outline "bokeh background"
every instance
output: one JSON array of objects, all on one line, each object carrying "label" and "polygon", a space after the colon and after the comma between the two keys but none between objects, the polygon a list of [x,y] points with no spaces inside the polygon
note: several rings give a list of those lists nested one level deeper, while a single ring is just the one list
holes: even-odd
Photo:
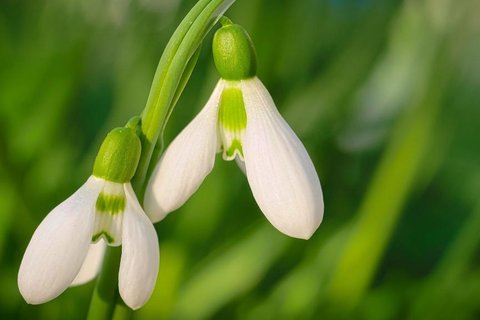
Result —
[{"label": "bokeh background", "polygon": [[[308,242],[289,238],[276,231],[262,215],[252,196],[245,178],[235,164],[218,159],[213,171],[189,202],[156,226],[161,248],[161,265],[157,286],[150,302],[133,316],[137,319],[480,319],[480,61],[480,1],[471,0],[238,0],[227,13],[250,32],[258,53],[258,74],[270,90],[282,114],[302,139],[315,164],[324,189],[325,215],[322,225]],[[94,283],[70,289],[50,303],[34,307],[23,302],[16,285],[17,269],[32,233],[45,214],[80,186],[90,173],[94,157],[105,134],[143,109],[158,60],[168,39],[194,1],[166,0],[1,0],[0,7],[0,319],[85,319]],[[167,126],[167,144],[191,119],[207,100],[218,78],[211,59],[211,32],[204,42],[199,62]]]}]

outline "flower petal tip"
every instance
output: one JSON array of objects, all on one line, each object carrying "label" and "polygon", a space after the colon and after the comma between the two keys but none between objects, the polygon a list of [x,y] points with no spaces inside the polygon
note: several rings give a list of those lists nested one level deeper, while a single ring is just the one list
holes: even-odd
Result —
[{"label": "flower petal tip", "polygon": [[289,236],[302,239],[309,239],[321,223],[324,209],[323,196],[319,179],[312,161],[302,143],[280,114],[267,90],[257,78],[242,81],[242,85],[248,121],[243,146],[247,177],[254,197],[261,210],[270,222],[280,231]]},{"label": "flower petal tip", "polygon": [[127,207],[124,218],[123,239],[122,254],[119,273],[119,293],[126,305],[135,310],[143,306],[149,299],[155,286],[158,273],[160,255],[159,251],[158,240],[154,227],[140,206],[130,185],[126,185]]},{"label": "flower petal tip", "polygon": [[153,190],[153,186],[149,184],[146,191],[144,200],[143,205],[146,214],[152,222],[152,223],[156,223],[166,218],[169,213],[176,209],[169,210],[164,206],[162,204],[155,190]]},{"label": "flower petal tip", "polygon": [[24,278],[19,274],[18,281],[19,292],[27,304],[34,305],[38,305],[52,300],[62,293],[56,295],[52,295],[47,293],[42,290],[36,290],[32,288],[20,278]]},{"label": "flower petal tip", "polygon": [[299,239],[308,240],[312,237],[320,225],[322,220],[322,215],[311,221],[307,221],[304,223],[299,223],[299,221],[295,221],[294,223],[288,224],[283,223],[281,224],[275,223],[270,220],[271,223],[281,232],[288,236]]},{"label": "flower petal tip", "polygon": [[89,248],[94,218],[93,209],[96,197],[102,184],[96,178],[91,178],[71,196],[52,210],[44,219],[36,229],[22,259],[18,275],[18,286],[21,294],[29,304],[39,304],[47,302],[55,298],[65,291],[75,278],[79,271]]},{"label": "flower petal tip", "polygon": [[136,301],[139,300],[134,297],[124,296],[126,294],[122,295],[121,296],[121,297],[123,301],[128,307],[134,311],[135,311],[141,308],[146,302],[147,301],[142,302]]}]

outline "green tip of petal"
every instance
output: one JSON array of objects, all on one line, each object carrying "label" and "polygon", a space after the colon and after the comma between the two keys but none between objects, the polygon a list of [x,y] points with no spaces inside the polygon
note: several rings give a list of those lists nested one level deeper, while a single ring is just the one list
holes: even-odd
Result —
[{"label": "green tip of petal", "polygon": [[94,243],[98,241],[102,236],[108,244],[111,244],[115,242],[115,238],[106,231],[102,231],[93,235],[91,241]]},{"label": "green tip of petal", "polygon": [[140,156],[141,150],[141,145],[140,140],[135,132],[135,129],[129,128],[116,128],[109,133],[103,142],[97,155],[94,166],[93,171],[94,176],[113,182],[121,183],[125,183],[131,180],[136,170]]},{"label": "green tip of petal", "polygon": [[243,159],[243,150],[242,145],[240,141],[236,139],[234,139],[229,147],[225,150],[225,154],[224,158],[227,160],[233,160],[237,154]]},{"label": "green tip of petal", "polygon": [[213,55],[216,68],[222,78],[228,80],[239,80],[251,78],[256,75],[256,55],[253,44],[247,32],[240,25],[234,24],[226,17],[222,17],[221,23],[223,26],[215,33],[213,41]]}]

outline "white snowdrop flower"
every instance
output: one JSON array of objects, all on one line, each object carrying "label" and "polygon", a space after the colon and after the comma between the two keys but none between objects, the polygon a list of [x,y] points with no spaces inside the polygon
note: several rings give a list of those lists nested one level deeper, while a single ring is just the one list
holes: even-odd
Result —
[{"label": "white snowdrop flower", "polygon": [[214,59],[217,69],[222,77],[205,106],[174,140],[166,150],[156,167],[147,187],[144,206],[147,213],[154,222],[161,220],[170,212],[180,207],[194,193],[213,167],[216,153],[221,150],[224,160],[235,160],[246,175],[255,199],[267,219],[279,230],[289,236],[306,239],[310,238],[322,221],[324,208],[323,197],[319,179],[313,164],[304,146],[279,113],[268,91],[256,76],[255,53],[249,37],[243,28],[224,21],[224,26],[216,32],[213,44]]},{"label": "white snowdrop flower", "polygon": [[71,285],[77,285],[92,280],[99,271],[106,245],[115,246],[123,245],[119,273],[119,292],[125,303],[134,310],[140,307],[149,299],[155,285],[159,263],[159,247],[155,230],[150,220],[142,209],[130,184],[130,180],[135,172],[140,154],[140,141],[131,128],[117,128],[108,134],[101,147],[96,159],[92,175],[77,191],[48,214],[35,231],[23,257],[18,276],[18,284],[21,294],[28,303],[37,304],[49,301],[57,297]]}]

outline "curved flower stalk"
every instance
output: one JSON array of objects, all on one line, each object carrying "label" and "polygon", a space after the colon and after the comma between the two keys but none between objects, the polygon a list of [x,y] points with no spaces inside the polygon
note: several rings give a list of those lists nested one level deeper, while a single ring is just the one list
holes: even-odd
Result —
[{"label": "curved flower stalk", "polygon": [[279,113],[268,91],[256,76],[255,52],[249,36],[244,29],[225,18],[221,20],[223,26],[215,34],[213,45],[214,60],[221,77],[204,108],[176,138],[166,150],[156,167],[148,184],[145,196],[145,210],[154,222],[162,220],[168,213],[180,207],[196,191],[203,180],[212,170],[217,152],[222,152],[223,160],[235,160],[246,175],[254,197],[265,216],[277,229],[289,236],[306,239],[310,238],[318,227],[323,217],[323,197],[319,179],[312,162],[302,143]]},{"label": "curved flower stalk", "polygon": [[140,153],[140,140],[131,128],[117,128],[108,134],[101,147],[96,159],[92,176],[71,196],[51,211],[40,224],[33,235],[22,260],[18,276],[18,283],[21,294],[28,303],[39,304],[54,299],[70,286],[86,282],[94,278],[99,271],[106,245],[115,246],[123,245],[119,274],[119,292],[125,303],[134,310],[140,307],[149,299],[154,287],[159,267],[159,250],[157,237],[153,226],[141,207],[131,186],[130,180],[135,172]]}]

